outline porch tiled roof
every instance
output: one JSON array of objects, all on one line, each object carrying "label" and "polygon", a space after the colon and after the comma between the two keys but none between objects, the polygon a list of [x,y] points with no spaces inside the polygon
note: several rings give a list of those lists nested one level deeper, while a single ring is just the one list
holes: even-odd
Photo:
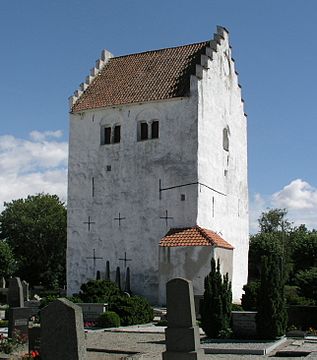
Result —
[{"label": "porch tiled roof", "polygon": [[206,229],[197,225],[193,227],[181,228],[174,228],[170,229],[168,233],[160,240],[159,246],[164,247],[171,247],[194,246],[214,246],[223,248],[228,249],[233,249],[233,246],[226,241],[219,235],[212,230]]}]

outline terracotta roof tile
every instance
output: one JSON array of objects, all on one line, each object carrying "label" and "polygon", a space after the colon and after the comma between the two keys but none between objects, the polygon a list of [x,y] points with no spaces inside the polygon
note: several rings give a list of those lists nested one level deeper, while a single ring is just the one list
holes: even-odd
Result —
[{"label": "terracotta roof tile", "polygon": [[197,225],[196,226],[187,228],[174,228],[169,231],[160,241],[159,245],[162,247],[171,247],[194,246],[214,246],[229,249],[233,249],[233,246],[232,246],[220,236],[216,233],[210,230],[201,227]]},{"label": "terracotta roof tile", "polygon": [[102,107],[140,102],[166,99],[185,96],[189,94],[190,74],[194,73],[196,64],[200,56],[209,42],[201,42],[177,47],[151,51],[123,56],[111,58],[108,62],[76,102],[72,109],[73,112]]}]

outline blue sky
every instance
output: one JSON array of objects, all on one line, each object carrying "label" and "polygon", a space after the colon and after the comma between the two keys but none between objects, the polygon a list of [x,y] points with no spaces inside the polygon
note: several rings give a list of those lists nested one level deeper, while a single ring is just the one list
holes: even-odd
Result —
[{"label": "blue sky", "polygon": [[300,1],[296,0],[228,0],[224,1],[204,0],[162,0],[158,1],[144,0],[53,0],[1,0],[0,5],[1,82],[0,91],[1,104],[0,149],[0,203],[41,191],[58,193],[62,198],[66,196],[67,146],[68,132],[68,98],[84,79],[104,47],[116,55],[172,46],[210,39],[218,24],[228,28],[245,101],[245,110],[248,114],[249,168],[249,187],[251,222],[251,231],[255,231],[255,219],[261,211],[271,207],[288,207],[290,219],[296,223],[306,223],[311,227],[317,227],[317,168],[314,163],[317,153],[315,138],[317,113],[316,103],[317,57],[317,2],[313,0]]}]

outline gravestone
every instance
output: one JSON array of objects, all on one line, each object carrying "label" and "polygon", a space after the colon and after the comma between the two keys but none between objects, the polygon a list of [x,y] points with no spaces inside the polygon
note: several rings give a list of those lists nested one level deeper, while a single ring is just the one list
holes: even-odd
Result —
[{"label": "gravestone", "polygon": [[125,287],[125,292],[129,293],[130,295],[131,293],[130,278],[130,269],[128,266],[126,272]]},{"label": "gravestone", "polygon": [[110,264],[108,260],[106,263],[105,279],[106,280],[110,281]]},{"label": "gravestone", "polygon": [[119,289],[121,290],[121,280],[120,267],[117,267],[116,270],[116,277],[115,281]]},{"label": "gravestone", "polygon": [[14,277],[16,278],[10,278],[9,280],[8,299],[8,303],[9,307],[24,307],[23,289],[22,284],[19,277]]},{"label": "gravestone", "polygon": [[24,301],[29,301],[29,283],[27,283],[24,279],[22,282],[23,293]]},{"label": "gravestone", "polygon": [[205,359],[204,351],[200,348],[200,341],[199,328],[196,324],[193,289],[191,281],[181,278],[176,278],[169,281],[166,286],[167,304],[167,317],[168,325],[165,331],[166,341],[166,350],[162,355],[164,360],[200,360]]},{"label": "gravestone", "polygon": [[73,303],[61,297],[60,299],[53,301],[41,310],[41,357],[45,360],[67,359],[68,360],[86,360],[86,348],[83,324],[83,317],[81,308]]},{"label": "gravestone", "polygon": [[3,276],[2,278],[1,276],[0,281],[0,287],[1,289],[6,288],[6,282]]},{"label": "gravestone", "polygon": [[38,309],[22,307],[17,307],[19,308],[9,308],[8,313],[8,337],[13,338],[17,332],[18,332],[24,336],[26,339],[28,336],[28,329],[29,321],[30,317],[37,315],[39,311]]}]

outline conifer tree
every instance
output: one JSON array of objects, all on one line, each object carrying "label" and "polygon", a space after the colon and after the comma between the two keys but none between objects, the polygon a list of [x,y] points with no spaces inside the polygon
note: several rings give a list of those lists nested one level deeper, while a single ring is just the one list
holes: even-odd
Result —
[{"label": "conifer tree", "polygon": [[261,279],[257,302],[257,308],[258,312],[256,317],[257,331],[259,337],[266,339],[274,339],[285,334],[287,323],[287,317],[286,304],[284,295],[285,275],[283,268],[283,262],[280,256],[272,253],[268,256],[263,256],[261,260]]},{"label": "conifer tree", "polygon": [[219,258],[216,267],[216,263],[214,259],[211,260],[211,272],[206,276],[204,284],[205,288],[204,295],[201,306],[201,315],[202,327],[208,337],[215,338],[220,337],[230,332],[231,303],[232,301],[231,284],[227,274],[223,277],[221,276]]}]

